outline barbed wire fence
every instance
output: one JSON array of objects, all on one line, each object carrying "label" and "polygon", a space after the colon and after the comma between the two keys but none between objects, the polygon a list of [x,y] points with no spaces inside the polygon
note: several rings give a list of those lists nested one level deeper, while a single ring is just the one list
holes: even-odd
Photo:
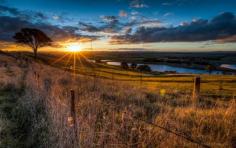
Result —
[{"label": "barbed wire fence", "polygon": [[[154,123],[135,117],[132,119],[152,126],[156,128],[158,128],[166,132],[176,136],[180,138],[184,139],[192,143],[194,143],[202,147],[204,147],[209,148],[210,146],[206,144],[201,141],[195,139],[190,136],[185,136],[187,135],[183,134],[184,132],[173,130],[164,126]],[[68,121],[73,123],[73,125],[76,137],[76,139],[78,139],[77,134],[78,133],[77,128],[78,130],[76,119],[76,102],[75,93],[78,93],[74,90],[70,90],[71,108],[71,120]],[[193,98],[196,99],[198,99],[200,94],[200,87],[201,81],[200,77],[196,77],[194,80]],[[36,82],[37,87],[39,87],[39,81],[41,78],[39,73],[35,71],[34,71],[33,75],[34,75]],[[109,105],[115,107],[119,107],[119,105],[108,103],[104,103],[101,99],[101,103],[104,105]],[[220,81],[219,90],[222,90],[223,88],[223,81]],[[112,81],[115,81],[114,75],[112,73]],[[142,81],[142,77],[141,75],[140,81]],[[94,84],[94,86],[96,82],[94,78]],[[95,78],[97,79],[95,74],[94,77]],[[74,145],[78,145],[78,141],[77,144]]]},{"label": "barbed wire fence", "polygon": [[[171,128],[159,125],[157,123],[153,123],[149,121],[144,120],[136,117],[134,117],[133,120],[147,124],[156,128],[158,128],[166,132],[176,136],[177,137],[184,139],[192,143],[199,145],[199,146],[209,148],[210,146],[206,144],[199,140],[197,140],[188,135],[182,133],[186,133],[184,132],[178,131],[171,129]],[[200,80],[196,80],[200,78],[198,77],[196,77],[194,82],[194,86],[195,88],[193,92],[193,97],[195,100],[197,95],[198,97],[200,90]],[[34,78],[35,76],[37,86],[39,86],[38,82],[40,78],[41,78],[39,73],[35,72],[34,73]],[[115,104],[111,104],[102,102],[103,105],[108,105],[116,107],[120,107],[119,106]],[[76,106],[74,102],[72,101],[71,105],[73,110],[75,110]],[[76,121],[76,115],[73,115],[71,121]],[[114,81],[116,81],[113,74],[111,75],[113,83],[114,85]],[[75,126],[74,131],[75,129],[75,133],[79,132],[77,130],[78,127]],[[74,93],[78,93],[74,90],[72,90],[70,91]],[[71,93],[71,98],[73,98],[75,99],[73,94]],[[94,79],[94,84],[97,85],[96,82]],[[74,123],[72,124],[76,125],[79,123]],[[75,142],[78,143],[80,142]],[[77,137],[76,139],[78,139]],[[95,94],[95,91],[94,92]]]},{"label": "barbed wire fence", "polygon": [[[171,128],[159,125],[158,124],[135,117],[134,116],[133,120],[147,124],[152,126],[156,128],[158,128],[166,132],[176,136],[180,138],[184,139],[192,143],[194,143],[202,147],[204,147],[209,148],[210,146],[206,144],[201,141],[195,139],[190,136],[185,136],[187,135],[183,134],[184,132],[173,130]],[[196,99],[198,98],[200,90],[200,78],[198,77],[196,77],[194,83],[194,88],[195,88],[193,92],[193,98]],[[75,101],[71,101],[71,109],[74,113],[71,114],[72,120],[74,125],[77,125],[77,123],[73,121],[76,121],[75,108],[76,108]],[[34,73],[34,78],[35,76],[37,86],[39,86],[38,82],[40,78],[41,78],[39,73],[35,72]],[[71,90],[71,99],[75,100],[75,96],[73,94],[77,93],[74,91],[76,90]],[[102,102],[103,105],[108,105],[116,107],[120,107],[118,105],[106,103]],[[112,81],[115,81],[113,73],[111,76]],[[75,126],[75,133],[78,133],[77,132],[77,126]],[[220,82],[220,88],[221,90],[223,86],[221,86],[222,84],[222,82]],[[96,83],[95,79],[94,81],[94,85]],[[74,134],[76,135],[78,134]],[[77,137],[76,139],[78,139]],[[95,78],[95,75],[94,76]]]},{"label": "barbed wire fence", "polygon": [[[176,136],[180,138],[184,139],[190,142],[198,145],[202,147],[209,148],[210,148],[210,146],[206,144],[205,145],[202,141],[196,140],[190,136],[186,136],[185,134],[182,134],[186,132],[182,132],[170,129],[168,126],[168,128],[149,121],[144,120],[136,117],[135,117],[131,119],[133,119],[133,120],[147,124],[152,126],[156,128],[158,128],[166,132]],[[75,91],[73,90],[71,90],[71,100],[73,100],[70,105],[72,106],[71,110],[75,111],[76,105],[73,103],[75,103],[74,98],[75,100],[74,95]],[[106,105],[107,107],[107,105],[115,107],[121,107],[121,106],[114,104],[108,103],[104,103],[102,100],[101,103],[102,105]],[[69,118],[71,118],[70,121],[76,121],[76,117],[75,113],[72,114],[74,115]],[[75,131],[77,134],[77,125],[75,124],[78,124],[74,122],[73,125]],[[95,95],[95,90],[94,92],[94,97]]]}]

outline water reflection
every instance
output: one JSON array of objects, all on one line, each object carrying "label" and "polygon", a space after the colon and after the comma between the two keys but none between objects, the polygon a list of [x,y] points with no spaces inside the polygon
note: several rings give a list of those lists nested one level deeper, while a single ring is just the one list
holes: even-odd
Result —
[{"label": "water reflection", "polygon": [[[162,64],[146,64],[149,65],[152,70],[152,71],[165,72],[169,71],[170,72],[182,73],[195,74],[209,74],[209,71],[207,70],[203,70],[199,69],[189,68],[179,67],[173,66]],[[119,66],[122,64],[119,62],[115,62],[109,61],[111,62],[107,62],[108,65]],[[222,74],[222,71],[214,70],[213,71],[212,69],[211,74]],[[128,63],[129,66],[132,63]],[[140,65],[142,64],[137,64]]]}]

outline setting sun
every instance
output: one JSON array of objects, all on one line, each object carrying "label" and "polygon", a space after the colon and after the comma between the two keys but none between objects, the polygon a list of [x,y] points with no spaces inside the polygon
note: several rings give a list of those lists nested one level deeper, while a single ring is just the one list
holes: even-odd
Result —
[{"label": "setting sun", "polygon": [[67,46],[68,51],[73,52],[77,52],[81,51],[81,47],[80,44],[76,43],[75,44],[71,44]]}]

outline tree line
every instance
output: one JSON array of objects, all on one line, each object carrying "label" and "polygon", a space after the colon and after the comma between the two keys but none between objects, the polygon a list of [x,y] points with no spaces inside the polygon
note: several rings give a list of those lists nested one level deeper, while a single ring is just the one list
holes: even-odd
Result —
[{"label": "tree line", "polygon": [[143,72],[151,72],[152,71],[149,65],[144,64],[140,65],[139,65],[136,63],[131,63],[130,65],[126,62],[122,61],[120,66],[121,66],[122,69],[129,70],[127,69],[137,70]]}]

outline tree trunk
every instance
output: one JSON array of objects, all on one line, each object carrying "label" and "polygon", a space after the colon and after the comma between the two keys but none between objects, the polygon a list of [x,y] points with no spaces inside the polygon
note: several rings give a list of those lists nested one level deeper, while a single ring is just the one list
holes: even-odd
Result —
[{"label": "tree trunk", "polygon": [[34,53],[34,59],[37,59],[37,48],[33,49]]}]

